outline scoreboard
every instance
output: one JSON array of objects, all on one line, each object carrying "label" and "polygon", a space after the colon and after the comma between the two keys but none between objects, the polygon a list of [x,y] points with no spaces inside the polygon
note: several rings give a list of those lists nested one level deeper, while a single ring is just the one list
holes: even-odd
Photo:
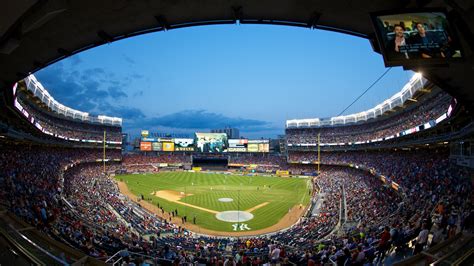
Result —
[{"label": "scoreboard", "polygon": [[173,152],[175,151],[180,152],[193,152],[195,151],[200,152],[213,153],[232,152],[268,153],[269,151],[270,143],[268,139],[253,140],[249,139],[228,139],[219,132],[219,136],[214,136],[215,133],[197,133],[197,138],[193,139],[189,138],[155,138],[142,136],[140,143],[140,151],[155,151],[162,152],[160,151]]}]

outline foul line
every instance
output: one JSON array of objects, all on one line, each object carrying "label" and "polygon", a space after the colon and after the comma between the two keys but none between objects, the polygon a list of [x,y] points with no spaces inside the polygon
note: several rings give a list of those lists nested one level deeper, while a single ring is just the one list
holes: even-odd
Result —
[{"label": "foul line", "polygon": [[201,207],[186,203],[178,201],[174,201],[172,202],[176,203],[186,206],[194,208],[205,211],[211,213],[215,214],[219,213],[219,212],[205,208]]},{"label": "foul line", "polygon": [[[194,208],[208,212],[213,214],[217,214],[218,212],[216,211],[201,207],[190,204],[176,200],[176,199],[173,195],[163,194],[157,192],[156,191],[155,196],[166,200],[171,202],[186,206]],[[192,194],[187,194],[190,195]],[[179,196],[178,198],[180,198]]]},{"label": "foul line", "polygon": [[[204,211],[208,212],[209,213],[216,214],[220,212],[218,212],[213,210],[198,206],[183,202],[179,201],[175,199],[171,199],[174,197],[165,197],[168,195],[162,195],[159,193],[155,193],[155,196],[166,200],[171,202],[176,203],[181,205],[190,207]],[[264,202],[251,208],[245,211],[247,212],[251,212],[263,207],[270,203],[268,202]]]},{"label": "foul line", "polygon": [[247,212],[251,212],[256,210],[267,205],[268,203],[269,205],[269,202],[265,202],[263,203],[262,203],[247,210],[245,211]]}]

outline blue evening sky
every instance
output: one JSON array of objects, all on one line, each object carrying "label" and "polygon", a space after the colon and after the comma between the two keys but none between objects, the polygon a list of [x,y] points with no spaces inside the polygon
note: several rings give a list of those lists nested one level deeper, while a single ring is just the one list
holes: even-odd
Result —
[{"label": "blue evening sky", "polygon": [[[328,117],[337,115],[386,70],[381,55],[375,53],[367,40],[333,32],[281,26],[243,25],[221,25],[179,29],[139,36],[101,46],[71,57],[35,73],[38,79],[58,101],[70,107],[93,114],[100,114],[123,117],[124,131],[135,135],[142,129],[166,133],[189,133],[227,126],[238,127],[243,136],[251,138],[272,137],[284,133],[285,120],[299,118]],[[414,73],[394,67],[383,79],[344,114],[349,114],[371,108],[400,90]]]}]

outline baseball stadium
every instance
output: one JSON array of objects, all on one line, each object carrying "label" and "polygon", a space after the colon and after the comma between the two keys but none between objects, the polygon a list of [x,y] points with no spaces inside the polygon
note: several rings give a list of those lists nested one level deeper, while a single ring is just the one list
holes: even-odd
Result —
[{"label": "baseball stadium", "polygon": [[473,208],[474,162],[474,2],[459,0],[324,1],[320,0],[226,1],[109,1],[24,0],[1,3],[0,15],[0,265],[267,265],[474,265],[474,212]]}]

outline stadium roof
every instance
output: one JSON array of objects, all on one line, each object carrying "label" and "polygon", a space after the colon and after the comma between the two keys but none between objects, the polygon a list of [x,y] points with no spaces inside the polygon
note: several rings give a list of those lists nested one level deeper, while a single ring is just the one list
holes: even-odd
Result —
[{"label": "stadium roof", "polygon": [[345,0],[261,0],[257,1],[239,0],[192,0],[170,1],[161,0],[149,1],[106,0],[102,1],[88,0],[75,1],[57,0],[42,1],[38,0],[3,1],[0,12],[0,87],[9,86],[16,81],[48,65],[71,55],[93,47],[129,37],[145,33],[200,25],[242,23],[285,25],[337,31],[369,39],[375,45],[374,33],[369,14],[371,12],[394,9],[424,7],[443,7],[455,13],[458,28],[462,29],[462,41],[466,58],[463,62],[450,63],[449,67],[441,66],[422,70],[424,76],[465,103],[474,103],[474,74],[473,40],[474,24],[474,2],[469,0],[386,0],[382,1],[366,0],[351,1]]},{"label": "stadium roof", "polygon": [[24,79],[27,90],[31,91],[31,93],[35,96],[46,106],[51,110],[56,113],[64,116],[69,118],[76,119],[87,122],[112,125],[117,126],[122,126],[122,119],[117,117],[111,117],[103,115],[93,116],[86,112],[79,111],[66,106],[60,103],[53,98],[50,94],[36,78],[34,75],[30,75]]},{"label": "stadium roof", "polygon": [[383,102],[368,110],[352,114],[339,116],[335,117],[325,118],[296,119],[286,120],[286,128],[311,127],[343,125],[365,121],[378,117],[398,107],[403,106],[405,102],[410,100],[419,90],[422,90],[426,81],[420,73],[415,73],[411,79],[407,82],[401,90],[389,98],[383,101]]}]

